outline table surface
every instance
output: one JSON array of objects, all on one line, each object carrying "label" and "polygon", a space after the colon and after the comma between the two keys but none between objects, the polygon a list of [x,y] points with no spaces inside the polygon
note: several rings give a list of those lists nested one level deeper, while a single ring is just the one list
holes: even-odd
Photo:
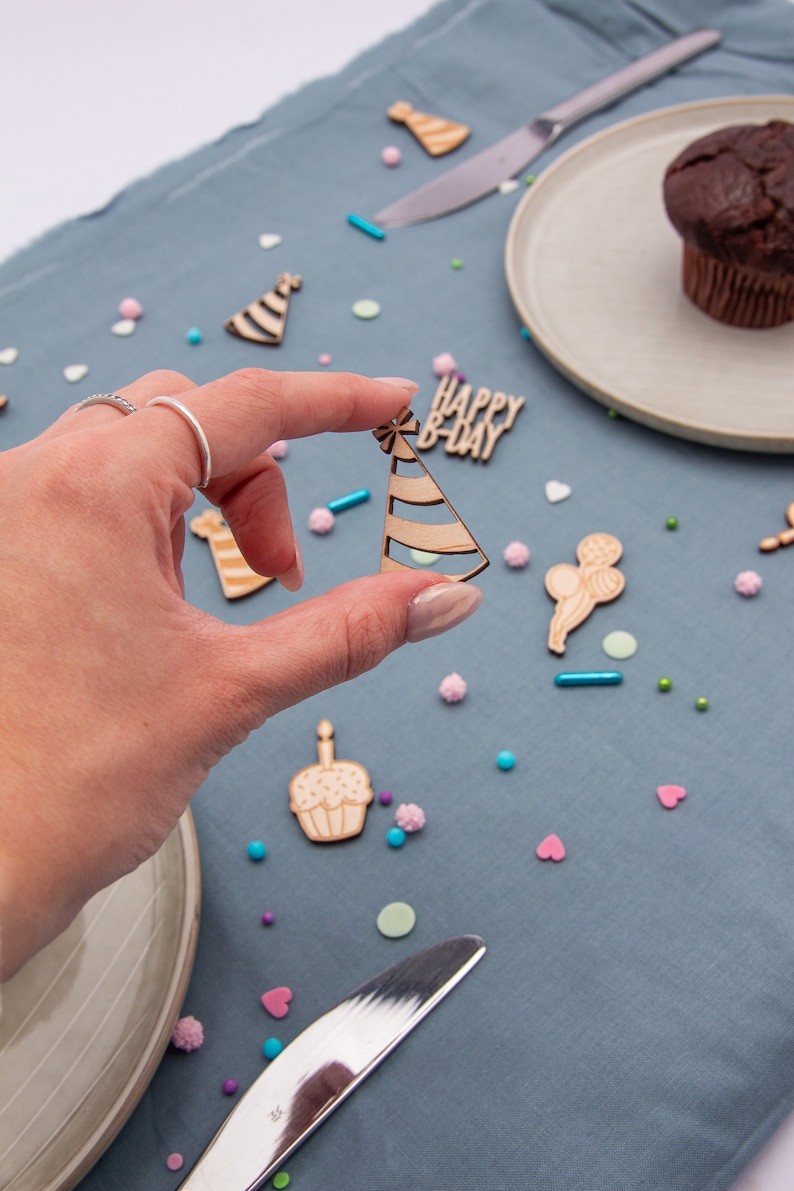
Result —
[{"label": "table surface", "polygon": [[[106,5],[100,0],[82,0],[79,22],[70,7],[51,0],[35,5],[13,5],[3,17],[4,66],[0,76],[0,107],[14,116],[0,127],[0,145],[6,165],[0,196],[0,259],[4,259],[62,221],[101,208],[128,183],[247,122],[308,81],[336,72],[359,53],[431,9],[430,0],[400,0],[388,6],[341,0],[333,6],[318,0],[290,0],[289,4],[254,7],[249,0],[138,1],[132,6]],[[788,1120],[736,1185],[735,1191],[790,1191],[794,1156],[794,1116]]]}]

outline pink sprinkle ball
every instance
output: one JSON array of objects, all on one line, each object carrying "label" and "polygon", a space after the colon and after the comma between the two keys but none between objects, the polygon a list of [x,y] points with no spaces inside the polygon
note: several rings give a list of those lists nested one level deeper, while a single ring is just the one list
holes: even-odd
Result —
[{"label": "pink sprinkle ball", "polygon": [[204,1034],[202,1025],[192,1014],[179,1019],[174,1026],[171,1037],[171,1042],[174,1047],[189,1052],[201,1047],[204,1041]]},{"label": "pink sprinkle ball", "polygon": [[143,313],[143,309],[139,301],[132,297],[127,297],[120,302],[118,310],[123,318],[135,320],[139,319]]},{"label": "pink sprinkle ball", "polygon": [[381,159],[386,166],[393,167],[400,165],[402,158],[400,149],[395,146],[391,145],[384,147],[381,153]]},{"label": "pink sprinkle ball", "polygon": [[762,577],[753,570],[740,572],[733,583],[736,591],[743,596],[748,597],[755,596],[760,591],[762,584]]},{"label": "pink sprinkle ball", "polygon": [[424,811],[416,804],[410,803],[400,805],[395,812],[395,821],[398,827],[408,833],[416,832],[422,829],[426,822],[426,817]]},{"label": "pink sprinkle ball", "polygon": [[508,566],[515,568],[520,568],[524,567],[528,564],[530,557],[530,552],[528,547],[523,543],[519,541],[513,541],[506,546],[503,552],[503,557]]},{"label": "pink sprinkle ball", "polygon": [[288,442],[285,440],[276,440],[268,449],[268,453],[275,459],[281,459],[287,456],[288,450]]},{"label": "pink sprinkle ball", "polygon": [[268,926],[272,925],[276,919],[274,915],[271,911],[267,911],[263,913],[261,918],[263,925]]},{"label": "pink sprinkle ball", "polygon": [[184,1164],[184,1159],[182,1155],[175,1151],[174,1153],[170,1154],[166,1160],[167,1170],[175,1172],[181,1170]]},{"label": "pink sprinkle ball", "polygon": [[453,355],[449,352],[443,352],[433,358],[432,366],[434,375],[441,377],[453,374],[457,370],[457,365]]},{"label": "pink sprinkle ball", "polygon": [[468,687],[466,681],[458,673],[454,672],[443,679],[438,689],[441,697],[448,703],[456,703],[463,700],[467,692]]},{"label": "pink sprinkle ball", "polygon": [[333,528],[335,519],[333,513],[326,506],[321,506],[312,510],[308,520],[308,526],[309,530],[317,534],[327,534]]},{"label": "pink sprinkle ball", "polygon": [[330,354],[326,353],[322,353],[318,358],[318,362],[321,366],[325,367],[329,366],[332,362],[332,358]]}]

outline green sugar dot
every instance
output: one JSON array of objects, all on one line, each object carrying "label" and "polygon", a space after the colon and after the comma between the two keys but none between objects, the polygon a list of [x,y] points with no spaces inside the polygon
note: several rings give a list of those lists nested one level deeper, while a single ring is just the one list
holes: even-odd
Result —
[{"label": "green sugar dot", "polygon": [[352,312],[357,318],[367,320],[375,318],[381,313],[381,307],[379,303],[372,299],[360,299],[353,304],[352,308]]},{"label": "green sugar dot", "polygon": [[671,690],[672,686],[672,680],[668,677],[661,677],[658,681],[658,689],[663,692],[667,692]]},{"label": "green sugar dot", "polygon": [[392,938],[399,938],[410,933],[415,924],[416,918],[415,912],[411,906],[403,902],[393,902],[385,906],[377,916],[377,928],[384,936]]},{"label": "green sugar dot", "polygon": [[708,710],[709,704],[708,698],[702,696],[697,698],[695,702],[695,706],[698,711],[704,712]]},{"label": "green sugar dot", "polygon": [[290,1175],[285,1171],[279,1171],[273,1178],[272,1186],[280,1191],[288,1186],[290,1181]]},{"label": "green sugar dot", "polygon": [[636,653],[638,646],[636,638],[628,632],[617,630],[608,634],[602,641],[602,648],[605,654],[611,658],[621,660],[628,659]]},{"label": "green sugar dot", "polygon": [[675,516],[671,516],[666,519],[665,525],[668,530],[674,530],[678,528],[678,520]]},{"label": "green sugar dot", "polygon": [[451,262],[451,268],[458,270],[463,268],[463,261],[459,258],[454,258]]}]

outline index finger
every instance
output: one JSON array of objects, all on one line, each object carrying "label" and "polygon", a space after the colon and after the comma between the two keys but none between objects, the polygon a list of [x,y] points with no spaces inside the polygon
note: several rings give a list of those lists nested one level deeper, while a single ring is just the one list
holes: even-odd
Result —
[{"label": "index finger", "polygon": [[[374,428],[392,419],[419,389],[414,382],[401,378],[370,378],[350,373],[280,373],[268,370],[245,368],[180,395],[180,400],[200,423],[211,451],[212,477],[216,480],[239,470],[279,439],[292,439],[329,431],[357,431]],[[201,477],[202,459],[195,432],[187,420],[174,409],[158,405],[144,407],[137,417],[127,419],[127,427],[145,436],[149,456],[160,456],[164,470],[171,469],[194,487]]]}]

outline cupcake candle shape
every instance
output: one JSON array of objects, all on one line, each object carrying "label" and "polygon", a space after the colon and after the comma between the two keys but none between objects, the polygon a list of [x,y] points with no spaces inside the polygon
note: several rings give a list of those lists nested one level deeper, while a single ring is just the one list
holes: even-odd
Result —
[{"label": "cupcake candle shape", "polygon": [[319,763],[308,766],[295,774],[289,785],[290,807],[308,838],[316,842],[334,842],[355,836],[363,829],[367,807],[374,797],[368,773],[359,763],[347,760],[336,760],[333,738],[334,730],[330,720],[324,719],[317,725]]}]

